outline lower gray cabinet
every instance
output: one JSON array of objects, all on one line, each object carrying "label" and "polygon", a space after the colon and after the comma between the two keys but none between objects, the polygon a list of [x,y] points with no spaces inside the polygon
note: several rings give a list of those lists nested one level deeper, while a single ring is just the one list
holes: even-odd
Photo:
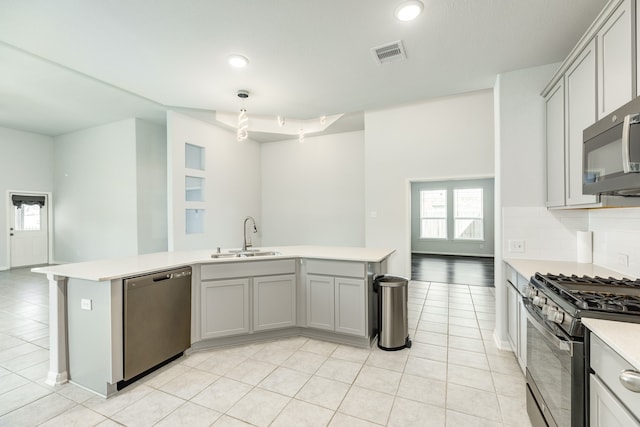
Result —
[{"label": "lower gray cabinet", "polygon": [[296,324],[296,275],[282,275],[276,276],[257,277],[253,278],[253,305],[254,309],[253,326],[253,331],[260,331],[295,326]]},{"label": "lower gray cabinet", "polygon": [[360,336],[365,336],[365,284],[364,280],[347,278],[334,277],[335,291],[335,331]]},{"label": "lower gray cabinet", "polygon": [[307,318],[307,322],[309,327],[334,331],[335,317],[334,311],[335,307],[334,277],[325,276],[307,275],[306,282]]},{"label": "lower gray cabinet", "polygon": [[590,383],[589,412],[589,423],[590,427],[636,427],[640,425],[624,406],[595,375],[591,374],[589,379]]},{"label": "lower gray cabinet", "polygon": [[249,294],[250,278],[238,278],[237,279],[206,281],[202,282],[201,289],[201,338],[205,339],[245,333],[249,333]]},{"label": "lower gray cabinet", "polygon": [[366,336],[365,324],[366,320],[366,304],[365,281],[360,279],[315,275],[309,274],[306,278],[307,320],[307,327],[329,330],[359,336]]},{"label": "lower gray cabinet", "polygon": [[521,368],[524,374],[526,369],[526,347],[527,325],[526,309],[524,306],[523,298],[521,294],[527,286],[528,280],[519,274],[509,265],[505,264],[505,268],[507,280],[505,282],[507,306],[507,333],[509,342]]}]

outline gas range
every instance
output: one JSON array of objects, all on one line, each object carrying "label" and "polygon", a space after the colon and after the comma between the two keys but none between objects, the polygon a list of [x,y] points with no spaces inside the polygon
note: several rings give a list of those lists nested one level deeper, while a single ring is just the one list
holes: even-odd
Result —
[{"label": "gas range", "polygon": [[554,274],[546,274],[536,273],[531,279],[525,293],[530,305],[547,322],[555,325],[569,335],[576,338],[585,335],[580,318],[589,317],[640,323],[640,280],[623,279]]}]

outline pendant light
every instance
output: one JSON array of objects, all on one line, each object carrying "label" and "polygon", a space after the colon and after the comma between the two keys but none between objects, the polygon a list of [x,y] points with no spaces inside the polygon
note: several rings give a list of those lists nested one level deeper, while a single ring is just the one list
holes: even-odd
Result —
[{"label": "pendant light", "polygon": [[[238,117],[237,132],[237,140],[240,142],[246,140],[248,137],[248,118],[244,104],[241,109]],[[243,100],[247,99],[249,96],[249,92],[245,90],[238,90],[237,96]]]}]

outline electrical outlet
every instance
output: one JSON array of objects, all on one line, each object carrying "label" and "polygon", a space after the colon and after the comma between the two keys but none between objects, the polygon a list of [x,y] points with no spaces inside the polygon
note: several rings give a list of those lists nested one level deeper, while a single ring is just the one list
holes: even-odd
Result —
[{"label": "electrical outlet", "polygon": [[81,309],[84,310],[88,310],[88,311],[92,310],[92,300],[90,299],[81,299]]},{"label": "electrical outlet", "polygon": [[524,253],[525,251],[525,244],[524,240],[509,240],[508,243],[508,248],[509,252],[516,253]]},{"label": "electrical outlet", "polygon": [[624,253],[620,253],[616,254],[616,264],[621,266],[628,267],[629,265],[629,255]]}]

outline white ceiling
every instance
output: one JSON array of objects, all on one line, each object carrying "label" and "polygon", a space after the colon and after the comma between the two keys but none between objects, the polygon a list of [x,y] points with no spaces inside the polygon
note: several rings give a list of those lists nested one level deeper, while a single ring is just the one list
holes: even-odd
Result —
[{"label": "white ceiling", "polygon": [[[400,0],[0,0],[0,126],[56,135],[134,116],[162,122],[166,108],[175,108],[207,116],[214,111],[237,111],[244,105],[249,114],[274,115],[300,119],[350,112],[337,128],[362,127],[362,111],[492,87],[497,74],[563,60],[605,4],[606,0],[426,0],[423,14],[410,23],[397,21],[392,14]],[[407,55],[406,61],[377,65],[370,48],[402,39]],[[242,53],[250,59],[249,67],[239,70],[230,68],[225,60],[230,53]],[[251,91],[250,99],[243,102],[235,96],[238,89]]]}]

